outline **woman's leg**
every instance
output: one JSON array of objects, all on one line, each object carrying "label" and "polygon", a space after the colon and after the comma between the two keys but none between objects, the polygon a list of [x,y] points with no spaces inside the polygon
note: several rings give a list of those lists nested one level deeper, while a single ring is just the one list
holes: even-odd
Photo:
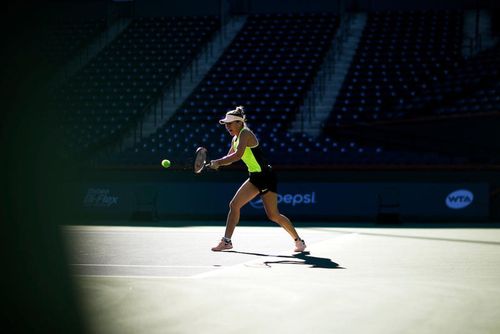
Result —
[{"label": "woman's leg", "polygon": [[239,222],[240,216],[240,212],[241,208],[245,205],[257,195],[260,191],[247,179],[238,190],[230,202],[229,207],[229,212],[227,218],[226,224],[225,237],[230,239],[233,233],[236,226]]},{"label": "woman's leg", "polygon": [[279,212],[277,202],[277,194],[270,191],[265,194],[261,196],[264,206],[267,215],[270,220],[276,223],[285,229],[290,235],[294,240],[300,239],[300,238],[293,225],[290,220]]}]

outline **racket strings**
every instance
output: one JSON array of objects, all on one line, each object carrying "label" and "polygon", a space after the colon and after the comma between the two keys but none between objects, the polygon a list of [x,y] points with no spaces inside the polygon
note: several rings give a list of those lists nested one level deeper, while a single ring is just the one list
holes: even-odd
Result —
[{"label": "racket strings", "polygon": [[199,173],[205,166],[207,157],[207,153],[206,149],[202,148],[199,148],[196,153],[194,164],[194,169],[195,173]]}]

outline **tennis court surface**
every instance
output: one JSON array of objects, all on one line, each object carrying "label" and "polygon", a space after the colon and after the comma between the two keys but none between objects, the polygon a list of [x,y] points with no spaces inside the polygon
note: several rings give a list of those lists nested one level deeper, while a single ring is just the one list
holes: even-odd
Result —
[{"label": "tennis court surface", "polygon": [[297,227],[298,232],[308,245],[308,253],[293,253],[293,243],[284,230],[272,224],[268,226],[238,226],[233,237],[234,250],[223,252],[211,252],[210,248],[219,242],[224,226],[157,227],[83,226],[64,227],[64,233],[70,255],[71,269],[78,287],[86,321],[92,333],[493,333],[500,333],[500,228],[356,227]]}]

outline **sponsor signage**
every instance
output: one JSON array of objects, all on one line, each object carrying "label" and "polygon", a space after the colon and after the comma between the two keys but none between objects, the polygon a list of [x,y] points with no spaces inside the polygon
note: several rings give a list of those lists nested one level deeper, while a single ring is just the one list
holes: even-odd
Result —
[{"label": "sponsor signage", "polygon": [[[277,199],[278,205],[291,205],[292,207],[297,206],[303,206],[312,205],[316,204],[316,192],[312,191],[311,193],[304,193],[306,194],[301,193],[289,194],[288,193],[282,194],[277,194]],[[264,207],[262,200],[259,196],[250,201],[250,205],[254,208],[259,209]]]},{"label": "sponsor signage", "polygon": [[[483,183],[322,183],[291,182],[279,184],[278,204],[280,211],[292,219],[303,219],[308,220],[323,219],[340,220],[344,219],[373,220],[380,211],[382,201],[390,201],[397,212],[403,219],[406,217],[431,220],[446,219],[456,221],[463,219],[487,219],[489,214],[489,198],[488,185]],[[108,216],[112,215],[127,218],[135,211],[141,208],[141,199],[155,198],[150,207],[155,207],[159,215],[164,219],[171,217],[180,218],[220,219],[225,222],[229,203],[241,184],[230,182],[169,182],[165,183],[93,184],[83,187],[79,200],[79,206],[86,212]],[[266,219],[262,198],[258,196],[242,208],[241,219]]]},{"label": "sponsor signage", "polygon": [[110,189],[106,188],[88,188],[84,198],[83,203],[84,207],[90,208],[109,207],[118,205],[119,197],[111,193]]},{"label": "sponsor signage", "polygon": [[448,208],[458,210],[463,209],[467,207],[473,203],[474,197],[473,193],[471,191],[464,189],[459,189],[461,190],[456,190],[452,192],[446,196],[445,202]]}]

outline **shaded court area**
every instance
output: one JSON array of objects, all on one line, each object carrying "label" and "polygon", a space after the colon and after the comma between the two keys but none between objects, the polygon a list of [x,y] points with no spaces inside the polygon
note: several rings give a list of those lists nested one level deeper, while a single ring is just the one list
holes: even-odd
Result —
[{"label": "shaded court area", "polygon": [[500,229],[495,228],[355,227],[298,227],[299,234],[308,242],[308,252],[294,253],[292,240],[281,228],[270,226],[239,226],[233,238],[234,249],[226,252],[211,252],[210,248],[217,243],[223,232],[223,226],[150,227],[92,226],[68,226],[63,231],[70,256],[70,265],[88,326],[93,333],[250,333],[493,333],[500,332]]}]

